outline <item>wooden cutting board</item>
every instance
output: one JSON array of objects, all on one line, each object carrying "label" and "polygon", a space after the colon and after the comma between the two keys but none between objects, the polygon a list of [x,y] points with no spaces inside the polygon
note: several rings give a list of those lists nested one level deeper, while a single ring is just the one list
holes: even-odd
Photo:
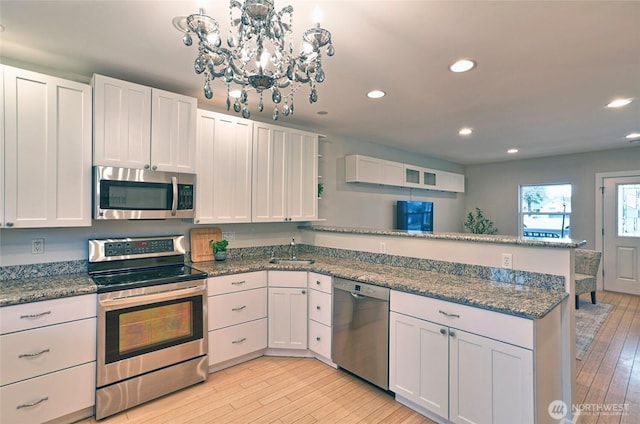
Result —
[{"label": "wooden cutting board", "polygon": [[192,262],[214,261],[213,249],[210,245],[210,240],[218,241],[222,239],[222,233],[220,228],[216,227],[208,227],[206,228],[194,228],[190,230],[190,235],[191,257]]}]

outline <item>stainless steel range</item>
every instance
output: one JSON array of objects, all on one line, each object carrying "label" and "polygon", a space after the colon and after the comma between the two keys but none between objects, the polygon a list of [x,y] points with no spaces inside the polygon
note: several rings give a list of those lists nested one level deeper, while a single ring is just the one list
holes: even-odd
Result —
[{"label": "stainless steel range", "polygon": [[206,380],[208,368],[207,345],[207,328],[206,273],[184,264],[185,244],[184,236],[89,240],[89,273],[97,285],[98,297],[98,321],[96,419],[100,419],[190,385]]}]

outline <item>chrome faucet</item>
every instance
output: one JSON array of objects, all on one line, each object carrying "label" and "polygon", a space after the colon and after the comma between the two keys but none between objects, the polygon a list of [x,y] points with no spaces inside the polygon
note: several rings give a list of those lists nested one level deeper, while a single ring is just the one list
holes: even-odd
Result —
[{"label": "chrome faucet", "polygon": [[289,255],[291,260],[296,260],[297,258],[297,247],[295,242],[295,238],[292,238],[292,240],[289,245]]}]

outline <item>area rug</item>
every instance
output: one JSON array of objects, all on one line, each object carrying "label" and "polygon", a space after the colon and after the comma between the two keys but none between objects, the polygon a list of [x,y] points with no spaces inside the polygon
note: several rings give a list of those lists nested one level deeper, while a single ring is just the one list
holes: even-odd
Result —
[{"label": "area rug", "polygon": [[603,303],[598,303],[594,305],[589,302],[581,302],[579,309],[575,310],[576,334],[576,356],[578,360],[582,360],[589,347],[598,331],[612,309],[614,305]]}]

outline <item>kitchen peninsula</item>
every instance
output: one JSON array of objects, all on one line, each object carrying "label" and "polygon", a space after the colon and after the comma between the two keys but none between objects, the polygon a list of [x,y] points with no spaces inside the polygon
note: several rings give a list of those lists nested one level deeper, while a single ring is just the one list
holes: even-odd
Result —
[{"label": "kitchen peninsula", "polygon": [[[208,274],[210,279],[235,274],[269,271],[290,271],[344,278],[389,287],[392,291],[391,310],[394,315],[394,296],[398,301],[399,308],[405,307],[408,298],[410,310],[423,299],[455,308],[459,315],[473,312],[476,322],[486,321],[490,326],[471,333],[481,333],[507,347],[513,345],[531,355],[532,373],[541,379],[532,381],[530,396],[534,399],[536,412],[526,411],[539,422],[546,422],[549,417],[546,412],[549,401],[560,398],[569,404],[571,393],[574,351],[573,340],[573,312],[569,302],[572,285],[565,285],[564,281],[572,281],[573,249],[585,243],[576,241],[531,240],[499,236],[481,236],[466,234],[418,234],[395,231],[325,227],[300,227],[298,257],[315,259],[315,263],[307,265],[270,264],[268,260],[270,251],[275,249],[276,256],[285,256],[287,245],[231,249],[225,262],[200,262],[194,265]],[[5,306],[53,298],[86,294],[91,283],[81,284],[82,274],[73,274],[73,279],[62,276],[37,277],[24,280],[17,278],[0,282],[0,305]],[[410,399],[410,393],[397,399],[428,416],[427,412]],[[501,268],[502,254],[511,254],[513,269]],[[60,287],[38,287],[37,281],[57,281]],[[431,306],[406,311],[410,320]],[[538,348],[543,339],[553,345],[553,351]],[[68,282],[80,290],[77,294],[63,286]],[[32,294],[22,292],[28,280]],[[535,366],[539,361],[544,361],[545,367]],[[418,316],[420,322],[432,318]],[[546,375],[538,374],[548,366]],[[398,396],[400,389],[391,387]],[[464,322],[455,328],[466,328]]]}]

